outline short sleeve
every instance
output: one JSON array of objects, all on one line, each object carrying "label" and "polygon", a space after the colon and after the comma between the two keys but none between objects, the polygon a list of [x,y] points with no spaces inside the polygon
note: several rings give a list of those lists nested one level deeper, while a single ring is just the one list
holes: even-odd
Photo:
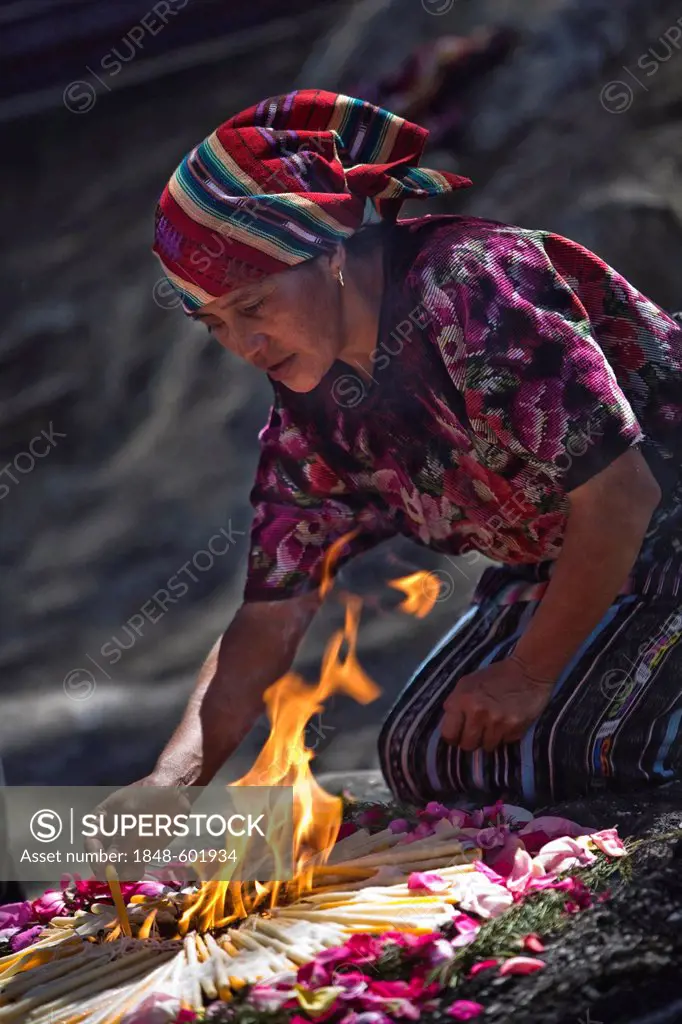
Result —
[{"label": "short sleeve", "polygon": [[261,451],[254,485],[250,497],[254,510],[244,594],[244,601],[276,600],[297,596],[315,589],[322,581],[324,560],[332,545],[345,536],[347,540],[333,552],[332,574],[352,558],[391,536],[394,532],[366,495],[349,487],[284,409],[276,402],[271,411],[268,423],[259,436]]},{"label": "short sleeve", "polygon": [[603,299],[610,286],[609,273],[615,273],[597,257],[561,236],[498,225],[485,231],[474,232],[422,266],[420,275],[425,304],[434,312],[436,339],[450,376],[463,397],[470,428],[479,457],[502,476],[518,478],[525,471],[549,476],[566,494],[597,474],[627,449],[643,440],[642,428],[599,341],[591,313],[591,300]]}]

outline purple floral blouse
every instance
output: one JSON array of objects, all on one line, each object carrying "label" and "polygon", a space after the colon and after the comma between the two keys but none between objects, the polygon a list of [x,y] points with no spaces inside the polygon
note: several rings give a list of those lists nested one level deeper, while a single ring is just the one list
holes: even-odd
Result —
[{"label": "purple floral blouse", "polygon": [[505,565],[530,567],[552,563],[561,551],[568,507],[567,495],[629,448],[639,443],[664,492],[632,578],[639,591],[676,592],[680,581],[682,422],[682,327],[594,254],[563,236],[472,217],[444,215],[398,221],[390,230],[384,258],[385,288],[371,382],[366,386],[357,367],[338,361],[313,391],[299,395],[274,382],[275,398],[267,426],[260,432],[261,456],[251,500],[255,509],[245,592],[247,602],[295,596],[319,584],[324,556],[332,542],[356,529],[356,535],[343,546],[336,565],[394,535],[405,535],[438,551],[455,555],[475,550]]}]

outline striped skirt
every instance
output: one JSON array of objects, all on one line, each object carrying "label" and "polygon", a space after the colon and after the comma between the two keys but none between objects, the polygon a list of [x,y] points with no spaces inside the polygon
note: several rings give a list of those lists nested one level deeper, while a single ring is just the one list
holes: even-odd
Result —
[{"label": "striped skirt", "polygon": [[519,742],[499,746],[494,752],[464,752],[441,739],[442,705],[461,677],[508,656],[533,617],[547,583],[520,582],[511,568],[491,568],[485,572],[471,606],[416,671],[389,712],[379,735],[379,759],[387,784],[398,800],[422,805],[429,800],[501,798],[531,808],[607,790],[626,791],[649,784],[662,784],[682,776],[682,599],[621,594],[558,678],[546,709]]}]

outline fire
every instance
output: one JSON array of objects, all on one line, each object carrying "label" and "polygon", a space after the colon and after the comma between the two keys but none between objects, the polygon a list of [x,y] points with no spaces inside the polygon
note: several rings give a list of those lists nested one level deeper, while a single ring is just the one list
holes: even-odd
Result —
[{"label": "fire", "polygon": [[[325,701],[335,692],[345,693],[364,705],[379,697],[380,690],[359,665],[356,652],[362,600],[358,597],[346,594],[345,624],[332,637],[326,649],[318,685],[310,686],[297,673],[288,673],[265,691],[264,700],[270,722],[270,733],[251,770],[232,785],[236,787],[292,787],[294,832],[293,882],[243,883],[236,879],[204,882],[178,922],[181,936],[193,925],[201,931],[222,927],[244,918],[256,908],[264,909],[277,903],[281,895],[296,898],[312,886],[314,869],[325,863],[337,838],[342,818],[342,799],[327,793],[316,781],[310,769],[313,752],[305,745],[305,730],[310,718],[323,711]],[[437,599],[439,588],[437,579],[427,572],[419,572],[391,584],[407,594],[401,608],[420,617],[428,613]],[[351,534],[336,541],[326,556],[320,595],[324,595],[332,584],[332,565]],[[248,838],[244,836],[242,849],[238,849],[237,863],[246,863]],[[271,833],[276,833],[277,824],[271,822]]]},{"label": "fire", "polygon": [[399,606],[402,611],[422,618],[429,614],[437,601],[440,591],[440,583],[435,575],[425,570],[421,570],[407,576],[393,581],[389,584],[396,589],[403,591],[407,599]]},{"label": "fire", "polygon": [[[301,893],[311,882],[313,865],[324,863],[336,841],[342,818],[342,799],[327,793],[316,781],[310,769],[313,752],[305,745],[305,729],[310,719],[324,710],[324,702],[334,693],[342,691],[364,705],[378,698],[380,690],[360,666],[356,652],[362,600],[347,594],[344,626],[333,635],[325,651],[318,685],[310,686],[297,673],[288,673],[265,691],[264,701],[270,722],[270,734],[250,771],[232,785],[236,787],[255,786],[291,786],[293,791],[294,846],[294,884],[275,882],[265,886],[234,881],[208,882],[203,885],[179,922],[181,935],[199,918],[201,929],[222,926],[244,917],[267,900],[272,905],[276,902],[283,883]],[[325,561],[322,587],[330,587],[332,561],[347,540],[347,535],[336,542]],[[237,849],[237,863],[246,861],[248,837],[244,837],[242,849]],[[276,823],[270,823],[271,830],[276,831]]]}]

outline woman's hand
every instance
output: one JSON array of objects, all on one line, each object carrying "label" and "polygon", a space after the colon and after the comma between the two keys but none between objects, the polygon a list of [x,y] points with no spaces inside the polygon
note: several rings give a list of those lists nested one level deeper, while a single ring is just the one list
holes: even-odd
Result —
[{"label": "woman's hand", "polygon": [[442,724],[443,739],[467,752],[482,748],[489,753],[501,744],[518,741],[540,715],[550,700],[553,683],[532,678],[520,662],[513,658],[507,658],[461,678],[444,704],[445,715]]},{"label": "woman's hand", "polygon": [[[108,833],[114,831],[113,822],[123,814],[139,816],[144,814],[151,815],[166,814],[172,819],[177,815],[190,814],[192,805],[191,801],[181,787],[159,779],[152,774],[113,792],[91,812],[101,818]],[[84,847],[87,853],[95,854],[102,850],[115,850],[125,858],[128,864],[132,863],[136,852],[148,847],[164,848],[172,841],[163,834],[152,839],[145,830],[145,839],[137,830],[130,830],[124,835],[107,836],[100,834],[84,839]],[[104,862],[93,862],[93,873],[101,880],[105,880]]]}]

